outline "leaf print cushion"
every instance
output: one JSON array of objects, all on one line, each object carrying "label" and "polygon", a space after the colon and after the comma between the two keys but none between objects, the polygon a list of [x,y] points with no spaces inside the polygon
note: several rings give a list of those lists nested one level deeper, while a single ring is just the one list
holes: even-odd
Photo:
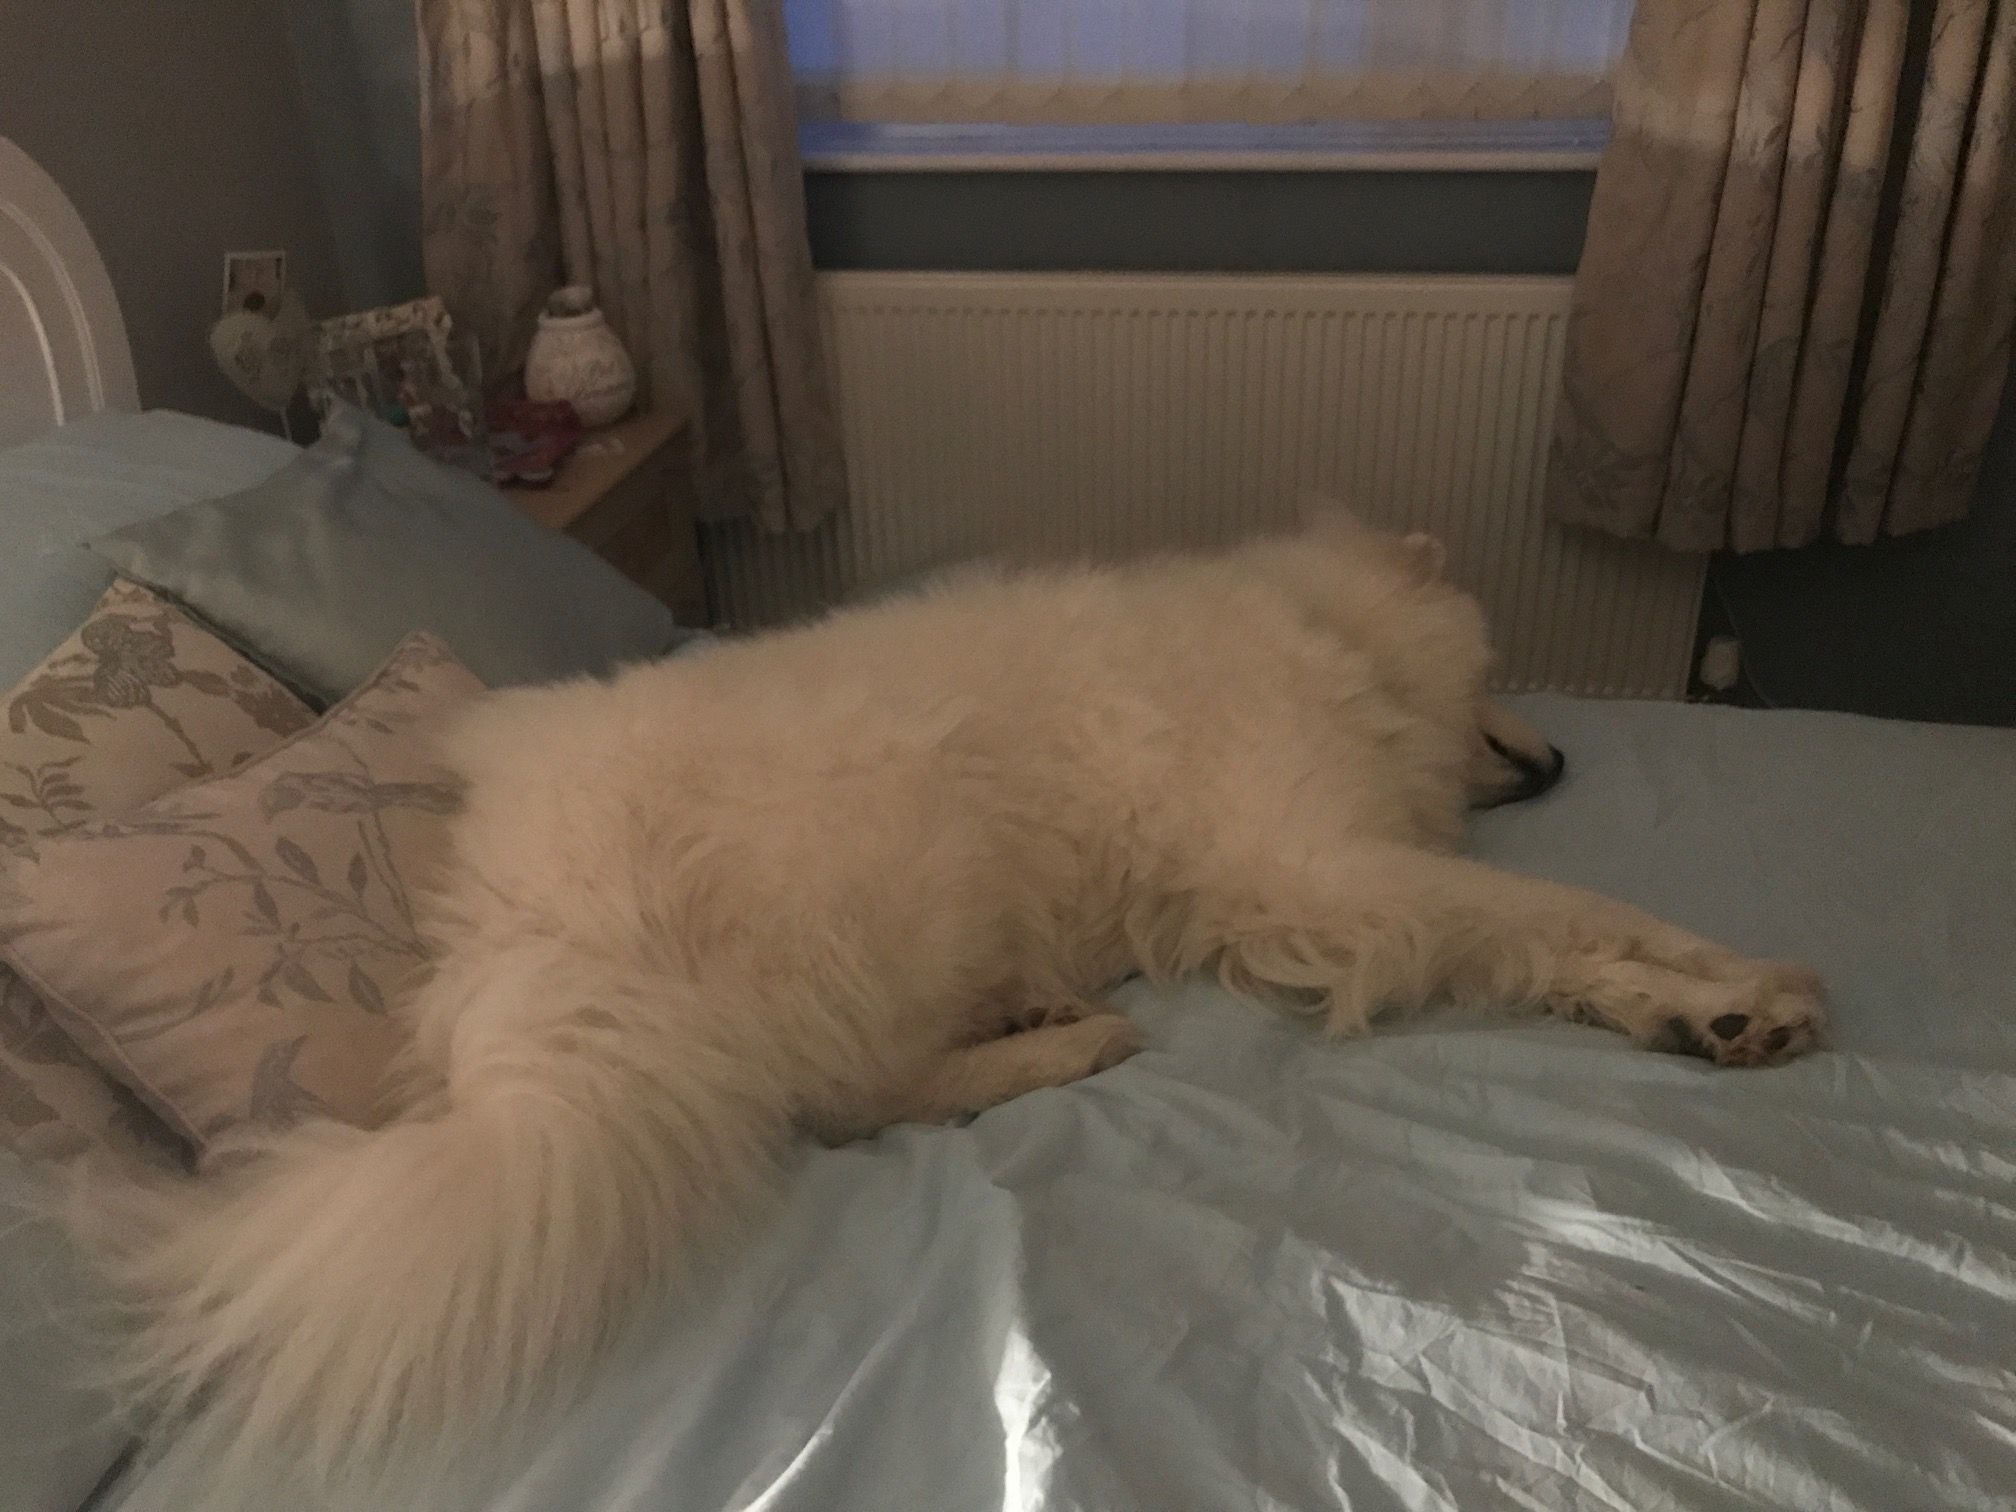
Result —
[{"label": "leaf print cushion", "polygon": [[[0,701],[0,863],[32,841],[82,821],[132,808],[189,781],[223,775],[312,723],[313,714],[290,692],[196,622],[145,588],[121,580],[108,589],[82,627]],[[127,1091],[100,1071],[54,1020],[38,993],[0,964],[0,1145],[39,1158],[67,1158],[95,1144],[187,1157],[180,1141]]]},{"label": "leaf print cushion", "polygon": [[415,887],[442,853],[459,790],[433,757],[428,727],[444,711],[482,686],[433,638],[416,635],[320,722],[235,773],[192,783],[118,818],[82,824],[30,843],[0,880],[0,954],[42,994],[71,1038],[199,1148],[242,1123],[286,1123],[311,1112],[370,1122],[389,1061],[403,1040],[388,1007],[426,958],[415,920]]}]

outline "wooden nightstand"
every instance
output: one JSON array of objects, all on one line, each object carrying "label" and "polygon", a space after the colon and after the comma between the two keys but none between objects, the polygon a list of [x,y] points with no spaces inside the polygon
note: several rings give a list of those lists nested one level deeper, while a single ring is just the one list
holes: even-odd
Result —
[{"label": "wooden nightstand", "polygon": [[706,596],[688,483],[684,412],[676,410],[639,414],[586,435],[547,486],[506,488],[507,495],[532,519],[581,541],[670,606],[682,625],[701,628],[708,624]]}]

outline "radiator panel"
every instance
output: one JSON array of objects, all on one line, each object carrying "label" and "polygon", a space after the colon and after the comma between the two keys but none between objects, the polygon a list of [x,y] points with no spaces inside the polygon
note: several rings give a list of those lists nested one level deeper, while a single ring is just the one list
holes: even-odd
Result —
[{"label": "radiator panel", "polygon": [[1381,524],[1434,532],[1448,547],[1451,574],[1485,601],[1501,651],[1500,686],[1613,696],[1680,697],[1685,690],[1706,559],[1554,525],[1540,514],[1540,487],[1565,334],[1570,281],[1558,278],[832,273],[820,279],[830,355],[837,377],[854,499],[845,517],[804,536],[769,537],[740,522],[708,528],[706,547],[717,616],[740,627],[773,624],[936,566],[978,555],[1117,557],[1164,545],[1222,543],[1287,523],[1304,491],[1335,494]]}]

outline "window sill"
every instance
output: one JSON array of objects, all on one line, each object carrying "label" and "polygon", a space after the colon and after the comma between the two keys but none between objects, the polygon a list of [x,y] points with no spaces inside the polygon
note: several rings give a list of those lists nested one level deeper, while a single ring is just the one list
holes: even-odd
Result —
[{"label": "window sill", "polygon": [[1094,126],[814,122],[800,128],[801,150],[807,172],[1226,172],[1249,171],[1376,172],[1463,171],[1529,172],[1594,170],[1610,132],[1605,118],[1530,121],[1342,122],[1289,126],[1254,126],[1224,123]]}]

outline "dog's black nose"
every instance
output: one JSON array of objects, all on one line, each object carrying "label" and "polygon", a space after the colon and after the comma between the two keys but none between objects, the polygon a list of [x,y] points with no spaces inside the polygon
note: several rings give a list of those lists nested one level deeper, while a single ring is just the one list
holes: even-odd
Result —
[{"label": "dog's black nose", "polygon": [[1565,772],[1565,753],[1550,744],[1546,758],[1542,760],[1521,759],[1515,762],[1521,772],[1522,780],[1518,797],[1522,799],[1539,796],[1557,784]]},{"label": "dog's black nose", "polygon": [[1518,779],[1488,806],[1528,800],[1541,795],[1558,783],[1565,771],[1565,755],[1559,748],[1548,745],[1546,757],[1536,758],[1510,748],[1491,736],[1486,736],[1487,742],[1495,753],[1517,771]]}]

